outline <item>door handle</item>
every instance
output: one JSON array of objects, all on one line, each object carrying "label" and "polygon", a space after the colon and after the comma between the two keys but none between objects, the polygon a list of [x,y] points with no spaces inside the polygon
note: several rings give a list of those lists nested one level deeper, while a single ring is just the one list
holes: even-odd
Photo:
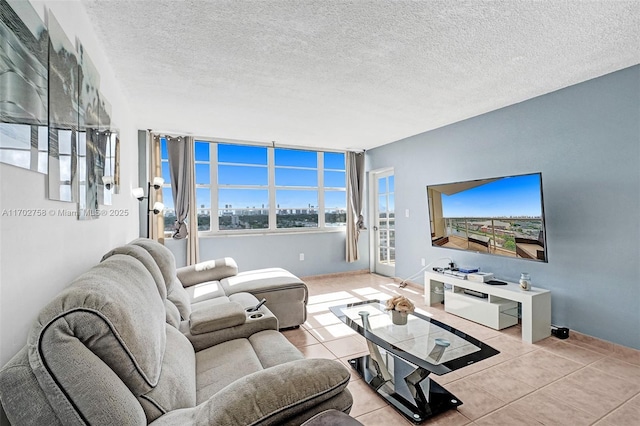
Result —
[{"label": "door handle", "polygon": [[378,231],[378,226],[374,226],[374,231]]}]

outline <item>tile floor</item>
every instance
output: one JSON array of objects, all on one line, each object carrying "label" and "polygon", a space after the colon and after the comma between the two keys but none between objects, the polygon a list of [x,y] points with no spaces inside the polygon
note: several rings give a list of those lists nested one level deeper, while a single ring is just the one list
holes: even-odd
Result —
[{"label": "tile floor", "polygon": [[[304,278],[309,288],[308,321],[299,329],[284,331],[285,336],[300,349],[307,357],[337,359],[348,365],[346,360],[368,353],[364,339],[338,320],[329,310],[330,306],[370,299],[385,299],[396,294],[403,294],[412,300],[418,309],[489,344],[500,351],[498,355],[442,376],[434,376],[436,380],[463,401],[463,405],[422,424],[439,425],[588,425],[609,426],[640,425],[640,352],[572,332],[569,339],[563,340],[551,337],[534,344],[527,344],[521,341],[518,325],[499,332],[444,312],[442,305],[428,307],[424,305],[421,289],[413,287],[400,288],[392,279],[365,273]],[[348,386],[355,400],[350,414],[366,426],[413,425],[372,391],[354,372]]]}]

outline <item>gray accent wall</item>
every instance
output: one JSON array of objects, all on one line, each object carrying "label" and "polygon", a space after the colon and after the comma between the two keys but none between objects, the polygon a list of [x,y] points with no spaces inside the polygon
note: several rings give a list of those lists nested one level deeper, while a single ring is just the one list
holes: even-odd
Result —
[{"label": "gray accent wall", "polygon": [[[421,257],[440,266],[447,264],[439,258],[450,257],[459,265],[478,266],[502,279],[517,281],[521,272],[530,272],[534,286],[552,290],[552,323],[611,342],[640,349],[640,65],[626,69],[448,126],[414,136],[368,151],[368,171],[392,166],[395,170],[396,197],[396,234],[396,276],[410,276],[421,269]],[[542,172],[549,262],[544,263],[431,247],[425,185],[527,173]]]},{"label": "gray accent wall", "polygon": [[[273,267],[285,268],[294,274],[302,277],[306,276],[363,270],[369,270],[368,237],[368,231],[362,231],[359,241],[360,260],[349,264],[345,260],[345,241],[346,235],[344,231],[333,231],[331,232],[319,232],[248,235],[209,237],[200,238],[200,259],[205,260],[226,257],[233,257],[237,263],[240,271]],[[175,240],[168,238],[164,244],[175,254],[177,265],[182,266],[186,264],[186,240]],[[299,260],[300,253],[304,253],[304,261]]]}]

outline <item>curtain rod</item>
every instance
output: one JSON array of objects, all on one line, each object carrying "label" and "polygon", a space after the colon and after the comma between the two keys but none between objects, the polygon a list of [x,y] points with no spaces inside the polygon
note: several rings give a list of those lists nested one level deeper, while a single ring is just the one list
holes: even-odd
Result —
[{"label": "curtain rod", "polygon": [[325,152],[348,152],[350,151],[364,154],[365,150],[349,149],[320,148],[296,145],[280,144],[275,141],[265,142],[234,139],[226,138],[219,138],[206,136],[195,136],[191,134],[181,134],[170,132],[158,132],[151,129],[147,129],[148,132],[154,136],[161,137],[185,137],[190,136],[194,138],[194,140],[206,142],[216,142],[233,144],[259,146],[268,147],[288,149],[309,150]]}]

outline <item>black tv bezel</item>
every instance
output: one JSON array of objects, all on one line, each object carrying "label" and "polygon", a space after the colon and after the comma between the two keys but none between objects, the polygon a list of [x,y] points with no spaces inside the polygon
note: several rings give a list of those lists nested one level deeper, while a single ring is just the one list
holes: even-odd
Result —
[{"label": "black tv bezel", "polygon": [[544,197],[544,188],[542,178],[542,172],[529,172],[524,173],[464,180],[451,182],[435,183],[426,185],[425,189],[427,201],[427,222],[428,236],[431,243],[431,247],[436,248],[452,250],[458,252],[464,252],[498,257],[508,259],[510,256],[473,250],[468,250],[441,246],[434,243],[431,235],[432,231],[431,226],[431,202],[429,195],[429,188],[444,185],[450,185],[484,181],[487,180],[496,180],[508,178],[513,178],[525,176],[538,175],[539,179],[539,183],[541,210],[541,222],[544,244],[543,248],[544,252],[544,260],[521,257],[512,257],[514,259],[537,262],[538,263],[549,263],[548,248],[548,242],[546,226],[545,206]]}]

